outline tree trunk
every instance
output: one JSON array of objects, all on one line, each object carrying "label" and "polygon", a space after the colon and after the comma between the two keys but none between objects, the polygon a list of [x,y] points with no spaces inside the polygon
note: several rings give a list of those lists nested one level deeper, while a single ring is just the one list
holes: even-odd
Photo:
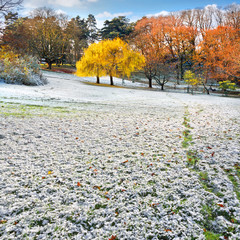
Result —
[{"label": "tree trunk", "polygon": [[181,56],[180,61],[180,70],[181,80],[185,79],[183,77],[184,73],[183,64],[183,59]]},{"label": "tree trunk", "polygon": [[114,85],[113,82],[113,76],[110,75],[110,84],[113,85]]},{"label": "tree trunk", "polygon": [[52,61],[49,61],[48,64],[48,69],[50,69],[51,71],[52,67]]},{"label": "tree trunk", "polygon": [[177,71],[176,70],[177,74],[177,85],[181,84],[179,82],[179,67],[177,63],[176,67]]},{"label": "tree trunk", "polygon": [[152,88],[152,78],[149,78],[149,88]]},{"label": "tree trunk", "polygon": [[96,83],[99,84],[100,84],[100,78],[101,77],[97,76],[97,80]]},{"label": "tree trunk", "polygon": [[207,93],[208,96],[210,93],[210,92],[206,87],[205,89]]},{"label": "tree trunk", "polygon": [[205,84],[203,84],[204,88],[209,96],[209,93],[210,95],[209,88],[208,90]]},{"label": "tree trunk", "polygon": [[163,92],[164,88],[164,84],[161,84],[161,89]]}]

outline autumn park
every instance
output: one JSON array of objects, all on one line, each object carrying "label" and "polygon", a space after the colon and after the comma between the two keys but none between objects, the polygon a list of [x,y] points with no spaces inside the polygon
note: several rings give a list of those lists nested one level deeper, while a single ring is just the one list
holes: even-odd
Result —
[{"label": "autumn park", "polygon": [[[6,240],[13,239],[53,239],[146,240],[198,240],[236,240],[240,238],[240,4],[224,1],[225,5],[219,6],[212,2],[198,7],[193,1],[186,1],[188,5],[152,0],[139,2],[132,7],[133,0],[117,0],[113,2],[120,10],[113,10],[110,0],[45,1],[41,3],[31,0],[0,0],[0,239]],[[154,13],[148,6],[154,6]]]}]

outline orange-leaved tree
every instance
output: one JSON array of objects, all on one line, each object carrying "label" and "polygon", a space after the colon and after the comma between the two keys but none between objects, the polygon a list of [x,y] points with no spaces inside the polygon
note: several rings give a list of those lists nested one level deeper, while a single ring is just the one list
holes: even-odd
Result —
[{"label": "orange-leaved tree", "polygon": [[238,30],[228,26],[218,26],[217,28],[206,31],[203,40],[199,46],[198,53],[196,56],[199,66],[203,66],[204,70],[209,74],[210,78],[214,78],[218,80],[229,79],[227,78],[234,79],[240,79],[240,38]]},{"label": "orange-leaved tree", "polygon": [[185,26],[180,19],[174,16],[160,16],[156,17],[147,18],[145,17],[138,21],[135,27],[135,33],[134,40],[136,47],[141,50],[146,59],[146,64],[144,70],[145,74],[149,81],[149,87],[152,88],[152,79],[156,79],[159,83],[159,76],[163,76],[164,81],[160,85],[166,80],[166,76],[172,74],[175,68],[178,70],[178,78],[180,74],[182,79],[184,70],[183,67],[186,61],[191,61],[192,56],[195,51],[195,41],[197,34],[195,27]]},{"label": "orange-leaved tree", "polygon": [[197,36],[197,30],[193,27],[185,26],[180,22],[176,21],[176,24],[168,26],[168,28],[166,31],[166,39],[167,45],[169,48],[170,53],[172,54],[172,58],[176,58],[177,60],[177,78],[183,79],[184,69],[184,64],[188,62],[192,62],[192,56],[194,55],[195,51],[195,44]]},{"label": "orange-leaved tree", "polygon": [[160,61],[160,58],[165,55],[164,53],[166,49],[165,48],[163,52],[164,44],[163,46],[164,40],[164,35],[163,31],[156,31],[156,29],[162,29],[160,26],[162,18],[162,17],[157,18],[151,17],[153,18],[147,18],[145,17],[140,20],[137,23],[135,27],[134,38],[134,43],[139,50],[141,51],[145,58],[146,62],[144,68],[144,73],[147,78],[148,78],[149,82],[149,88],[152,88],[152,82],[153,78],[157,75],[157,65]]}]

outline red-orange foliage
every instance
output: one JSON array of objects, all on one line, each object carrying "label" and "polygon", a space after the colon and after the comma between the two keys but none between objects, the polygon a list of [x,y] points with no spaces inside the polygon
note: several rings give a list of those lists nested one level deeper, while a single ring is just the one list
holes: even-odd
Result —
[{"label": "red-orange foliage", "polygon": [[151,18],[147,18],[145,17],[138,21],[135,27],[135,31],[136,37],[134,42],[137,48],[141,50],[143,55],[145,56],[146,64],[144,70],[146,76],[149,80],[149,87],[152,88],[152,80],[157,74],[157,67],[159,63],[163,62],[166,56],[170,54],[169,50],[166,46],[165,41],[165,29],[167,22],[165,17]]},{"label": "red-orange foliage", "polygon": [[149,81],[149,87],[151,87],[151,80],[157,76],[160,70],[165,77],[168,72],[173,70],[173,66],[177,66],[178,71],[178,75],[181,74],[181,79],[183,76],[183,66],[184,62],[188,60],[188,58],[192,56],[195,51],[195,43],[197,32],[193,27],[186,26],[182,23],[181,19],[174,16],[168,16],[166,17],[161,16],[148,18],[145,17],[138,21],[135,27],[135,44],[142,52],[146,59],[145,74]]},{"label": "red-orange foliage", "polygon": [[[135,37],[134,42],[137,48],[141,50],[146,59],[145,74],[149,81],[149,87],[152,87],[152,79],[154,79],[158,82],[160,78],[165,79],[174,73],[174,69],[177,73],[177,78],[183,78],[185,67],[185,63],[193,64],[193,63],[201,69],[200,73],[203,74],[202,81],[205,85],[208,78],[212,78],[217,79],[236,78],[240,79],[240,38],[239,29],[229,26],[219,26],[214,29],[204,28],[197,28],[197,25],[185,25],[181,17],[173,16],[169,16],[165,17],[161,16],[160,17],[142,18],[135,26]],[[163,86],[164,83],[162,79],[159,84]]]},{"label": "red-orange foliage", "polygon": [[179,21],[172,22],[175,24],[173,24],[167,29],[168,31],[166,34],[166,40],[168,48],[172,55],[172,58],[176,58],[177,61],[178,73],[177,77],[183,79],[183,77],[184,71],[183,66],[186,61],[191,61],[195,51],[195,43],[197,35],[197,30],[193,27],[183,25],[181,21],[177,20]]},{"label": "red-orange foliage", "polygon": [[157,54],[154,52],[153,39],[151,39],[152,23],[148,18],[143,18],[143,19],[137,22],[135,29],[136,38],[134,39],[134,43],[138,49],[140,49],[145,58],[146,62],[146,64],[144,68],[144,72],[146,76],[149,80],[149,86],[151,89],[152,85],[152,79],[155,75],[154,64],[156,62]]},{"label": "red-orange foliage", "polygon": [[218,26],[217,28],[209,30],[205,32],[204,38],[199,47],[198,61],[202,63],[212,78],[221,79],[232,77],[233,78],[240,78],[240,38],[238,30],[228,26]]}]

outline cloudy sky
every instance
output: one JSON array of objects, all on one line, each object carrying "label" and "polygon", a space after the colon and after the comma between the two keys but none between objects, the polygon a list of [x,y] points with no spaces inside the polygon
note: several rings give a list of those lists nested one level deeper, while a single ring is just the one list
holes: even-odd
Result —
[{"label": "cloudy sky", "polygon": [[160,0],[40,0],[24,0],[23,6],[23,10],[21,11],[21,15],[25,15],[29,12],[35,8],[45,6],[50,7],[60,12],[64,12],[70,17],[75,17],[78,15],[83,18],[87,17],[90,13],[94,15],[98,22],[98,26],[101,27],[103,23],[106,19],[111,19],[116,16],[127,16],[130,20],[135,21],[140,18],[144,16],[154,15],[160,13],[164,14],[168,12],[189,9],[198,8],[202,8],[208,5],[214,4],[218,6],[224,7],[228,5],[233,3],[233,1],[227,0]]}]

